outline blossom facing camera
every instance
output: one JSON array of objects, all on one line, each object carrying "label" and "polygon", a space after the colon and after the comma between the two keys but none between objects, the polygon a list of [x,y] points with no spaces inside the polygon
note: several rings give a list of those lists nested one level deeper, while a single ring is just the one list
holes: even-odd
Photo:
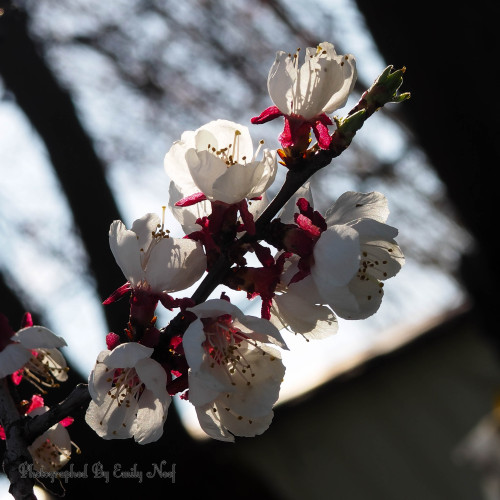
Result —
[{"label": "blossom facing camera", "polygon": [[261,115],[252,119],[252,123],[258,124],[267,122],[280,116],[285,116],[285,128],[279,138],[283,148],[296,148],[304,150],[308,146],[310,129],[314,132],[320,148],[327,150],[332,140],[327,127],[333,123],[327,115],[344,106],[354,86],[357,76],[355,58],[351,55],[338,55],[330,42],[323,42],[315,48],[307,47],[304,62],[299,65],[299,51],[292,55],[279,50],[268,76],[268,91],[274,105],[263,111]]},{"label": "blossom facing camera", "polygon": [[89,377],[89,391],[92,398],[86,413],[85,419],[88,425],[103,439],[124,439],[132,437],[141,445],[156,441],[161,437],[171,399],[166,389],[167,376],[163,367],[150,357],[154,350],[134,342],[117,345],[116,349],[103,351],[99,354],[96,364]]},{"label": "blossom facing camera", "polygon": [[188,309],[198,317],[187,329],[183,339],[184,350],[189,367],[189,401],[195,406],[201,427],[212,438],[225,441],[234,441],[234,436],[254,436],[262,433],[268,428],[273,416],[272,408],[278,397],[285,370],[279,351],[269,346],[271,344],[286,348],[278,329],[265,319],[245,315],[235,306],[225,300],[213,299]]},{"label": "blossom facing camera", "polygon": [[254,152],[252,140],[247,127],[227,120],[217,120],[208,123],[195,131],[187,131],[183,133],[180,140],[175,142],[164,158],[164,166],[167,174],[187,203],[195,203],[206,200],[222,202],[228,204],[236,204],[246,199],[259,198],[274,181],[277,171],[276,152],[264,149],[262,160],[257,159],[262,145]]}]

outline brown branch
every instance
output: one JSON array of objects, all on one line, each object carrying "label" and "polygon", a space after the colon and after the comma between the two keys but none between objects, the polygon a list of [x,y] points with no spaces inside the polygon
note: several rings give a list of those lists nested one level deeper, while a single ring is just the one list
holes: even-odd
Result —
[{"label": "brown branch", "polygon": [[78,384],[73,390],[68,397],[45,413],[29,419],[25,421],[24,430],[28,442],[32,442],[37,437],[64,418],[72,414],[77,410],[82,408],[90,402],[91,398],[89,393],[87,384]]},{"label": "brown branch", "polygon": [[11,484],[9,490],[16,500],[36,500],[33,490],[33,480],[21,473],[19,468],[22,463],[32,463],[32,459],[28,449],[28,445],[29,441],[26,436],[22,424],[22,418],[12,397],[9,388],[6,377],[0,380],[0,421],[4,428],[6,436],[6,451],[4,456],[3,465],[5,473],[9,479]]}]

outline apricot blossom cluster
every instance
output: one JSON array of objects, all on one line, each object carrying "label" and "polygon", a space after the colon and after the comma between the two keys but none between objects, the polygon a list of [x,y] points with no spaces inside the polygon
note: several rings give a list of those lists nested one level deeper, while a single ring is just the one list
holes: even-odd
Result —
[{"label": "apricot blossom cluster", "polygon": [[[88,382],[92,400],[86,414],[87,423],[104,439],[133,437],[141,444],[160,438],[171,399],[176,394],[194,406],[202,429],[212,438],[232,442],[235,436],[254,436],[268,429],[285,371],[279,350],[288,348],[281,332],[301,334],[306,340],[324,338],[337,332],[338,318],[363,319],[375,313],[382,302],[384,281],[398,273],[405,260],[395,240],[398,231],[385,223],[389,213],[386,197],[379,193],[344,193],[324,215],[313,209],[308,182],[288,194],[292,199],[277,217],[269,217],[269,223],[258,225],[260,215],[273,211],[265,193],[275,180],[279,162],[294,174],[319,151],[329,155],[337,136],[327,128],[335,123],[328,115],[345,105],[356,81],[356,67],[353,55],[337,55],[332,44],[325,42],[306,51],[304,64],[299,64],[298,52],[293,55],[278,52],[268,76],[268,91],[274,104],[251,122],[257,124],[281,117],[285,118],[280,150],[262,149],[262,140],[256,150],[247,126],[226,120],[215,120],[182,135],[165,155],[164,166],[170,182],[168,206],[186,234],[181,238],[173,238],[158,215],[146,214],[127,229],[121,221],[111,223],[110,247],[127,281],[105,301],[106,305],[130,293],[130,317],[125,331],[107,335],[107,350],[100,353]],[[225,291],[218,298],[210,295],[220,283],[262,303],[260,317],[246,315],[230,301]],[[159,304],[171,310],[180,309],[176,317],[166,327],[158,328],[156,309]],[[192,298],[174,298],[172,292],[181,292],[206,276]],[[245,256],[248,251],[256,255],[259,265],[250,267]],[[312,130],[318,144],[310,148]]]},{"label": "apricot blossom cluster", "polygon": [[[104,302],[105,306],[127,296],[131,305],[123,330],[106,335],[107,349],[99,353],[88,381],[89,403],[84,420],[103,439],[133,438],[142,445],[161,438],[173,396],[177,396],[194,406],[201,427],[208,436],[221,441],[234,441],[235,436],[257,436],[269,427],[285,373],[281,352],[287,349],[287,334],[301,335],[305,340],[322,339],[338,332],[338,317],[347,320],[364,319],[374,314],[381,305],[386,280],[396,275],[404,263],[404,256],[395,239],[399,231],[388,224],[388,202],[380,192],[345,192],[324,214],[314,209],[309,179],[348,147],[356,132],[376,109],[389,102],[401,102],[410,94],[397,94],[403,71],[386,69],[345,118],[328,116],[345,105],[356,80],[356,64],[353,55],[338,55],[327,41],[306,50],[304,63],[300,64],[298,51],[293,55],[279,51],[268,75],[268,89],[273,104],[250,122],[257,124],[281,117],[285,122],[278,150],[263,148],[263,140],[255,147],[248,127],[226,120],[214,120],[193,131],[185,131],[164,156],[164,169],[170,180],[168,207],[185,233],[175,238],[165,226],[165,205],[161,215],[148,213],[134,221],[130,228],[117,219],[110,224],[109,246],[126,280]],[[19,332],[14,332],[0,314],[0,382],[28,380],[41,391],[66,379],[66,364],[59,350],[66,341],[26,318]],[[30,445],[35,463],[48,470],[57,470],[69,460],[71,444],[65,426],[71,421],[62,419]],[[260,301],[260,316],[249,316],[231,302],[225,291],[214,294],[217,285],[244,294],[243,299]],[[267,194],[281,166],[287,170],[284,184],[271,202]],[[46,412],[41,398],[19,409],[25,415]],[[177,312],[166,326],[158,325],[158,307]],[[199,283],[192,297],[182,297],[183,291]],[[251,266],[247,253],[255,255]]]}]

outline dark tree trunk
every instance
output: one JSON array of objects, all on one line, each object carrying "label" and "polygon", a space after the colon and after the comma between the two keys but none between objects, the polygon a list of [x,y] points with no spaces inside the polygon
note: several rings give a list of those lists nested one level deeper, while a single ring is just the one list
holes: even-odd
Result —
[{"label": "dark tree trunk", "polygon": [[[53,75],[28,33],[26,13],[11,6],[11,2],[3,2],[5,11],[0,18],[0,74],[7,89],[11,92],[44,143],[72,212],[76,230],[80,235],[89,258],[89,267],[94,276],[99,297],[104,299],[119,286],[123,284],[125,280],[110,251],[108,241],[109,224],[120,216],[105,177],[104,165],[95,152],[92,141],[82,126],[70,96]],[[125,302],[124,309],[117,315],[118,307],[106,308],[107,319],[111,330],[124,328],[127,316]]]}]

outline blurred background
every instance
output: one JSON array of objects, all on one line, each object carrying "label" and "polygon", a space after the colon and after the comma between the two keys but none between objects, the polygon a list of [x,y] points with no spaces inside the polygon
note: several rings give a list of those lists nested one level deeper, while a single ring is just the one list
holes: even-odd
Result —
[{"label": "blurred background", "polygon": [[[489,52],[499,44],[493,37],[496,7],[481,1],[475,6],[455,2],[453,11],[425,0],[411,9],[393,1],[346,0],[164,1],[0,0],[0,308],[17,330],[24,311],[68,341],[64,353],[72,368],[72,379],[48,398],[59,402],[77,381],[86,380],[108,332],[124,328],[129,308],[125,300],[104,308],[100,302],[125,281],[107,245],[110,222],[121,218],[127,226],[147,212],[159,213],[168,200],[168,179],[163,170],[163,156],[185,130],[191,130],[220,117],[248,125],[253,138],[275,149],[282,124],[279,120],[253,127],[249,120],[271,104],[266,87],[267,74],[278,49],[290,52],[326,41],[334,43],[338,53],[352,53],[357,59],[358,84],[340,116],[344,116],[387,65],[406,69],[402,91],[411,91],[412,99],[400,105],[389,105],[369,119],[343,155],[311,180],[316,209],[324,210],[346,190],[380,191],[388,197],[391,213],[388,223],[400,229],[398,241],[408,259],[402,271],[386,284],[384,300],[378,314],[362,322],[340,321],[339,333],[330,339],[307,343],[301,338],[286,338],[291,350],[283,355],[287,372],[273,424],[264,435],[230,444],[201,440],[188,403],[180,401],[171,407],[163,438],[153,445],[102,441],[83,423],[83,411],[68,430],[83,452],[71,461],[76,472],[99,461],[111,472],[117,462],[125,469],[151,470],[154,463],[176,464],[176,480],[98,479],[74,479],[63,485],[48,485],[54,492],[74,499],[102,492],[113,497],[164,490],[165,494],[229,490],[243,498],[296,499],[499,499],[495,401],[500,381],[496,314],[498,291],[494,285],[496,249],[491,217],[496,191],[491,179],[498,164],[498,101],[491,88]],[[250,313],[257,314],[260,306],[232,293],[231,300]],[[181,236],[180,226],[171,218],[166,222],[174,236]],[[269,194],[277,192],[285,173],[281,169]],[[0,480],[0,498],[9,498],[8,483]],[[160,326],[169,322],[168,310],[160,314]]]}]

